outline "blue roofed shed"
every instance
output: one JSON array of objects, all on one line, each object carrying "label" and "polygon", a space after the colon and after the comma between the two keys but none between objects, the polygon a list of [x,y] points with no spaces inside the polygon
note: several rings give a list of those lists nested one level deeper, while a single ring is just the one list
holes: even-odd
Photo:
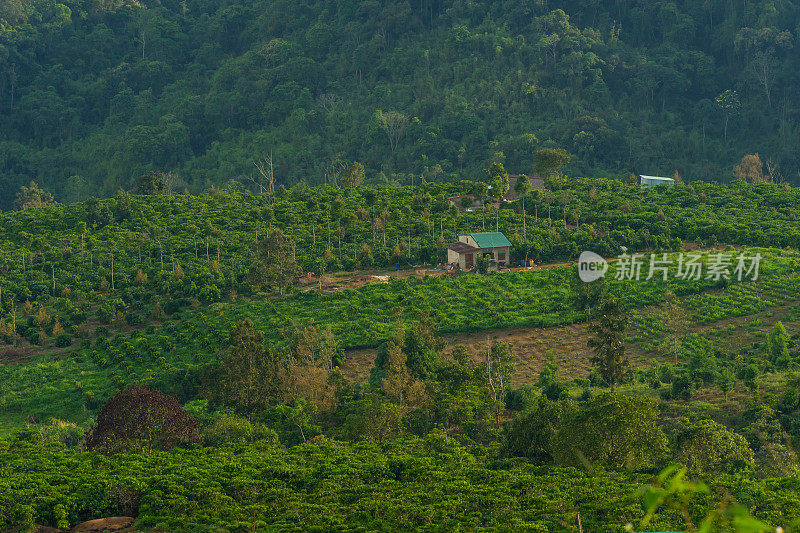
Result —
[{"label": "blue roofed shed", "polygon": [[660,185],[665,185],[670,186],[674,185],[674,179],[664,177],[652,176],[640,175],[640,182],[641,188],[652,188],[656,187]]}]

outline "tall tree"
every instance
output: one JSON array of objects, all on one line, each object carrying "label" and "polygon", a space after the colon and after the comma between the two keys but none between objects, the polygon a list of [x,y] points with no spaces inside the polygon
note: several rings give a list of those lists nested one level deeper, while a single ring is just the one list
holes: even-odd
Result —
[{"label": "tall tree", "polygon": [[378,125],[386,134],[390,144],[391,153],[395,152],[406,130],[409,121],[408,116],[396,111],[390,111],[386,112],[379,110],[374,115]]},{"label": "tall tree", "polygon": [[733,174],[735,179],[744,181],[755,184],[763,183],[764,181],[763,164],[758,153],[755,154],[745,155],[739,164],[734,167]]},{"label": "tall tree", "polygon": [[343,187],[354,188],[354,189],[358,187],[363,183],[365,176],[365,170],[363,164],[356,161],[347,166],[340,179],[340,182]]},{"label": "tall tree", "polygon": [[384,376],[381,382],[381,389],[393,402],[397,403],[402,413],[426,403],[428,396],[424,382],[413,377],[407,365],[407,357],[403,352],[401,347],[390,341],[387,347]]},{"label": "tall tree", "polygon": [[574,301],[576,309],[582,312],[586,312],[588,316],[591,316],[592,310],[602,299],[606,293],[607,288],[605,278],[601,277],[596,280],[589,282],[585,282],[580,278],[579,267],[576,265],[570,277],[570,285],[574,294]]},{"label": "tall tree", "polygon": [[527,240],[526,233],[526,219],[525,198],[531,188],[530,181],[527,175],[520,175],[515,182],[514,188],[521,201],[523,222],[523,239]]},{"label": "tall tree", "polygon": [[562,149],[543,148],[536,151],[534,154],[535,163],[534,168],[534,172],[539,176],[546,178],[560,175],[563,167],[571,162],[572,156],[566,150]]},{"label": "tall tree", "polygon": [[136,194],[150,195],[163,194],[166,190],[166,186],[165,175],[160,171],[152,171],[142,175],[137,179],[136,188]]},{"label": "tall tree", "polygon": [[686,308],[675,294],[671,291],[667,291],[664,297],[664,301],[659,312],[655,314],[666,327],[661,346],[664,354],[672,356],[676,365],[678,362],[678,357],[683,340],[687,333],[691,324],[690,318]]},{"label": "tall tree", "polygon": [[716,104],[723,113],[725,118],[724,125],[724,138],[727,142],[728,130],[728,126],[730,118],[739,114],[741,110],[741,103],[737,92],[732,90],[727,90],[715,98]]},{"label": "tall tree", "polygon": [[277,404],[281,398],[282,388],[286,378],[286,369],[275,350],[265,346],[264,332],[256,329],[251,319],[247,318],[236,324],[229,336],[227,346],[221,354],[221,365],[208,376],[205,386],[206,395],[215,400],[248,411]]},{"label": "tall tree", "polygon": [[301,272],[295,257],[295,243],[290,237],[284,234],[282,230],[276,228],[269,231],[265,238],[256,242],[253,246],[253,261],[247,278],[257,291],[264,287],[275,290],[282,294],[287,287],[291,285]]},{"label": "tall tree", "polygon": [[790,337],[784,325],[779,321],[769,333],[767,339],[767,344],[768,356],[771,362],[780,368],[785,367],[789,362],[789,345]]},{"label": "tall tree", "polygon": [[26,210],[46,206],[53,203],[53,195],[39,187],[35,182],[31,181],[29,187],[21,186],[16,196],[15,203],[15,207],[20,210]]},{"label": "tall tree", "polygon": [[485,369],[486,375],[485,379],[490,397],[494,406],[496,424],[499,430],[501,419],[501,412],[504,407],[503,403],[507,389],[510,387],[514,359],[510,344],[499,342],[493,342],[490,348],[485,351],[482,355],[485,360]]},{"label": "tall tree", "polygon": [[589,331],[592,335],[588,341],[588,345],[594,352],[591,361],[596,367],[606,384],[613,390],[617,384],[623,380],[629,370],[629,362],[625,353],[625,333],[629,319],[624,312],[618,298],[606,298],[597,309],[595,317],[589,326]]}]

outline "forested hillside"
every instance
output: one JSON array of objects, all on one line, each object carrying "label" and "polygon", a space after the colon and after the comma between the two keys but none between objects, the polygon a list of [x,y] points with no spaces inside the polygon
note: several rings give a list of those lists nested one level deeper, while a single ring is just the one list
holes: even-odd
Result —
[{"label": "forested hillside", "polygon": [[758,152],[775,179],[798,180],[798,102],[800,5],[788,0],[736,2],[722,0],[494,2],[451,0],[378,1],[194,0],[63,0],[4,0],[0,5],[0,209],[10,209],[17,188],[33,179],[66,202],[131,188],[136,177],[154,168],[172,174],[171,186],[196,192],[257,173],[253,163],[271,155],[279,184],[333,181],[343,162],[358,160],[366,166],[367,181],[437,179],[451,173],[473,178],[493,160],[501,159],[509,171],[532,172],[534,150],[545,147],[564,148],[574,156],[567,173],[611,177],[635,172],[671,175],[676,170],[686,179],[728,180],[733,166],[744,154]]}]

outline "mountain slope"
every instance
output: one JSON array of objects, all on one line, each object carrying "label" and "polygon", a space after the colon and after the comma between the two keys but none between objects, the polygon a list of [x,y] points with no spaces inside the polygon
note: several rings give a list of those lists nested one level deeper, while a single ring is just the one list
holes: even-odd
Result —
[{"label": "mountain slope", "polygon": [[569,172],[596,176],[679,171],[685,178],[727,180],[742,154],[757,152],[787,181],[798,180],[798,31],[800,8],[796,2],[759,1],[742,4],[715,0],[584,2],[473,2],[444,0],[335,2],[252,0],[238,2],[125,0],[88,2],[81,0],[19,2],[12,0],[0,6],[0,206],[8,210],[18,187],[34,178],[64,200],[78,200],[131,187],[135,177],[151,169],[175,172],[175,186],[196,191],[256,173],[253,162],[272,154],[279,182],[290,185],[302,179],[316,184],[332,178],[340,161],[359,160],[366,164],[368,180],[411,182],[411,173],[433,179],[452,172],[474,177],[494,158],[504,159],[508,169],[531,172],[536,148],[563,147],[575,155]]}]

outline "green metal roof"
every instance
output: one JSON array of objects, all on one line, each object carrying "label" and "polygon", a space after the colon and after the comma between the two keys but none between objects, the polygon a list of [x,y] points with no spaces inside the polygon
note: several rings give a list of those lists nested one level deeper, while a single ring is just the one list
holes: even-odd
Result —
[{"label": "green metal roof", "polygon": [[509,240],[500,232],[488,232],[484,233],[470,233],[469,236],[477,243],[480,248],[487,248],[508,247],[512,246]]}]

